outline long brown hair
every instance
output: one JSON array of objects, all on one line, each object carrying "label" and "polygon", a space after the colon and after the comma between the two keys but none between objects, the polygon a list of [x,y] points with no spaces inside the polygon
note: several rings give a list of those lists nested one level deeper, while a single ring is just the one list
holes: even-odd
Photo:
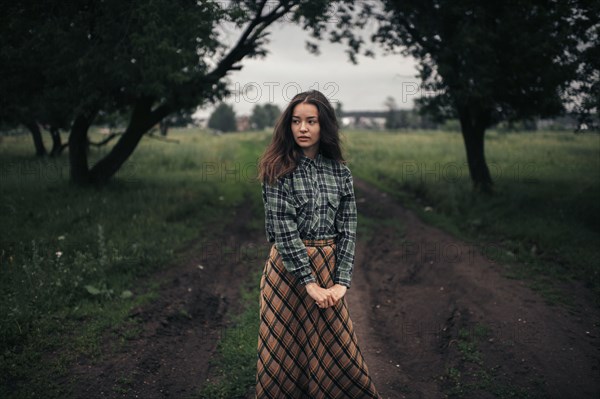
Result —
[{"label": "long brown hair", "polygon": [[260,158],[258,168],[258,180],[273,185],[278,178],[292,172],[296,167],[303,153],[301,147],[295,142],[291,128],[293,108],[300,103],[307,103],[315,105],[318,111],[318,118],[320,129],[319,152],[326,157],[342,163],[346,163],[342,155],[339,134],[339,127],[335,112],[327,98],[320,91],[312,90],[297,94],[291,101],[276,122],[271,142]]}]

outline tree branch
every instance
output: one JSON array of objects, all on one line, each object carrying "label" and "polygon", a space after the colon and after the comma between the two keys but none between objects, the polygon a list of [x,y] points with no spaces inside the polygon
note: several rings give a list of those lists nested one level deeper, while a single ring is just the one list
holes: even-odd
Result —
[{"label": "tree branch", "polygon": [[[236,44],[222,60],[218,63],[217,67],[206,76],[208,82],[212,82],[220,80],[230,70],[240,68],[233,65],[242,59],[255,48],[257,36],[267,27],[290,10],[295,4],[288,1],[279,3],[269,14],[262,16],[262,11],[267,1],[263,1],[259,6],[256,15],[246,28]],[[280,12],[276,11],[281,8]],[[255,30],[258,25],[260,27]]]},{"label": "tree branch", "polygon": [[108,144],[111,141],[118,136],[122,135],[125,132],[119,132],[115,133],[111,133],[105,138],[99,142],[95,142],[89,141],[89,145],[95,146],[98,147]]}]

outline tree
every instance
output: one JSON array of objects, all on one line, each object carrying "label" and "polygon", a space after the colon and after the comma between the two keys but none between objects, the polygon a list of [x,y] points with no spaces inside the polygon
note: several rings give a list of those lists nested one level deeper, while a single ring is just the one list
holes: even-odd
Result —
[{"label": "tree", "polygon": [[[66,98],[63,119],[67,119],[70,132],[68,141],[71,180],[78,185],[105,184],[115,174],[136,148],[143,135],[167,116],[179,110],[217,102],[229,93],[225,80],[227,74],[240,68],[242,59],[265,56],[269,25],[290,13],[295,21],[326,19],[330,5],[327,1],[201,1],[193,2],[182,0],[131,1],[105,0],[101,2],[66,2],[51,0],[43,2],[15,2],[4,6],[0,32],[9,45],[1,47],[0,62],[33,68],[29,77],[27,68],[2,67],[2,89],[10,79],[32,84],[26,94],[11,97],[12,105],[38,121],[37,108],[31,99],[40,98],[43,110],[51,101],[51,93],[58,93]],[[111,150],[93,166],[89,166],[87,154],[89,128],[100,111],[110,114],[117,111],[130,116],[127,126]],[[223,27],[235,29],[240,34],[231,46],[223,37]],[[18,92],[19,84],[10,92]]]},{"label": "tree", "polygon": [[208,122],[208,127],[214,129],[224,132],[229,132],[236,131],[236,118],[235,113],[233,107],[222,102],[213,112],[210,116]]},{"label": "tree", "polygon": [[263,130],[268,125],[266,113],[262,105],[256,104],[253,108],[250,118],[250,122],[253,128],[260,130]]},{"label": "tree", "polygon": [[398,111],[396,102],[394,98],[390,96],[388,96],[385,101],[384,104],[387,109],[386,115],[385,128],[390,130],[397,129],[401,127],[404,127],[401,120],[401,115]]},{"label": "tree", "polygon": [[599,116],[600,108],[600,24],[598,16],[600,13],[600,3],[596,2],[592,2],[588,6],[590,10],[586,14],[591,17],[592,24],[582,24],[580,27],[580,36],[583,37],[581,48],[580,61],[577,72],[577,78],[568,89],[569,100],[568,105],[572,109],[572,113],[578,120],[580,127],[584,125],[589,129],[600,130],[600,120]]},{"label": "tree", "polygon": [[53,145],[49,155],[59,155],[65,147],[61,140],[59,129],[69,129],[73,113],[78,101],[72,89],[74,77],[72,67],[74,63],[72,58],[61,64],[57,63],[60,54],[66,53],[66,49],[58,46],[51,46],[51,42],[56,42],[56,21],[52,12],[47,12],[55,6],[49,2],[41,4],[34,2],[15,2],[3,8],[3,12],[0,17],[0,33],[3,43],[0,53],[0,90],[3,94],[0,100],[0,120],[13,124],[24,124],[32,134],[37,155],[46,155],[47,152],[41,140],[41,125],[51,134]]},{"label": "tree", "polygon": [[338,100],[335,107],[335,111],[336,117],[340,125],[342,122],[343,114],[344,114],[343,110],[343,106],[341,102],[339,101]]},{"label": "tree", "polygon": [[254,106],[250,119],[250,121],[255,129],[262,130],[268,127],[273,127],[275,123],[281,112],[278,106],[268,103],[261,106],[258,104]]},{"label": "tree", "polygon": [[264,127],[274,127],[276,122],[279,117],[281,113],[281,111],[277,105],[268,103],[263,106],[263,107],[266,117],[266,126]]},{"label": "tree", "polygon": [[[331,33],[330,40],[339,42],[346,40],[351,61],[356,62],[355,56],[361,51],[364,41],[357,32],[369,20],[377,21],[377,31],[370,39],[390,51],[412,56],[419,62],[419,71],[423,90],[437,94],[419,101],[419,106],[440,121],[446,118],[459,117],[470,174],[475,189],[484,192],[492,192],[493,182],[485,159],[484,136],[486,129],[502,120],[521,120],[535,117],[547,117],[564,113],[564,95],[571,82],[581,76],[577,72],[585,62],[584,49],[598,48],[598,2],[583,0],[560,1],[522,0],[507,2],[476,2],[469,0],[413,0],[399,1],[385,0],[380,8],[374,7],[372,2],[364,2],[358,12],[351,1],[345,2],[337,11],[339,22]],[[321,39],[326,26],[308,24],[316,38]],[[373,55],[372,50],[367,50],[364,55]]]}]

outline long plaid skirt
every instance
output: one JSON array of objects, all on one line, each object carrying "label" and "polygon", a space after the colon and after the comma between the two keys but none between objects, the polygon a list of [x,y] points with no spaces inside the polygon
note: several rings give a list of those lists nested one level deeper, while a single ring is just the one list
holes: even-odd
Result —
[{"label": "long plaid skirt", "polygon": [[[285,269],[281,256],[273,244],[260,283],[260,320],[256,382],[256,398],[261,399],[305,398],[309,399],[330,398],[380,398],[370,378],[367,366],[360,351],[344,297],[335,306],[324,309],[319,308],[296,278]],[[303,240],[319,286],[327,288],[333,286],[333,277],[335,265],[335,239],[320,240]]]}]

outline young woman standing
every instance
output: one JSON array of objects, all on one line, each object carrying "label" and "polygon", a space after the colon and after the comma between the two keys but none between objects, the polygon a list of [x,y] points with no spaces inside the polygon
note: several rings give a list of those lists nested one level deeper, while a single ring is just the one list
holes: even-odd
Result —
[{"label": "young woman standing", "polygon": [[314,90],[296,95],[277,121],[272,140],[262,156],[259,165],[259,176],[262,186],[267,238],[272,245],[260,283],[260,321],[256,383],[256,398],[379,398],[359,348],[345,299],[346,290],[350,287],[354,263],[357,217],[352,175],[341,152],[337,121],[333,107],[322,93]]}]

